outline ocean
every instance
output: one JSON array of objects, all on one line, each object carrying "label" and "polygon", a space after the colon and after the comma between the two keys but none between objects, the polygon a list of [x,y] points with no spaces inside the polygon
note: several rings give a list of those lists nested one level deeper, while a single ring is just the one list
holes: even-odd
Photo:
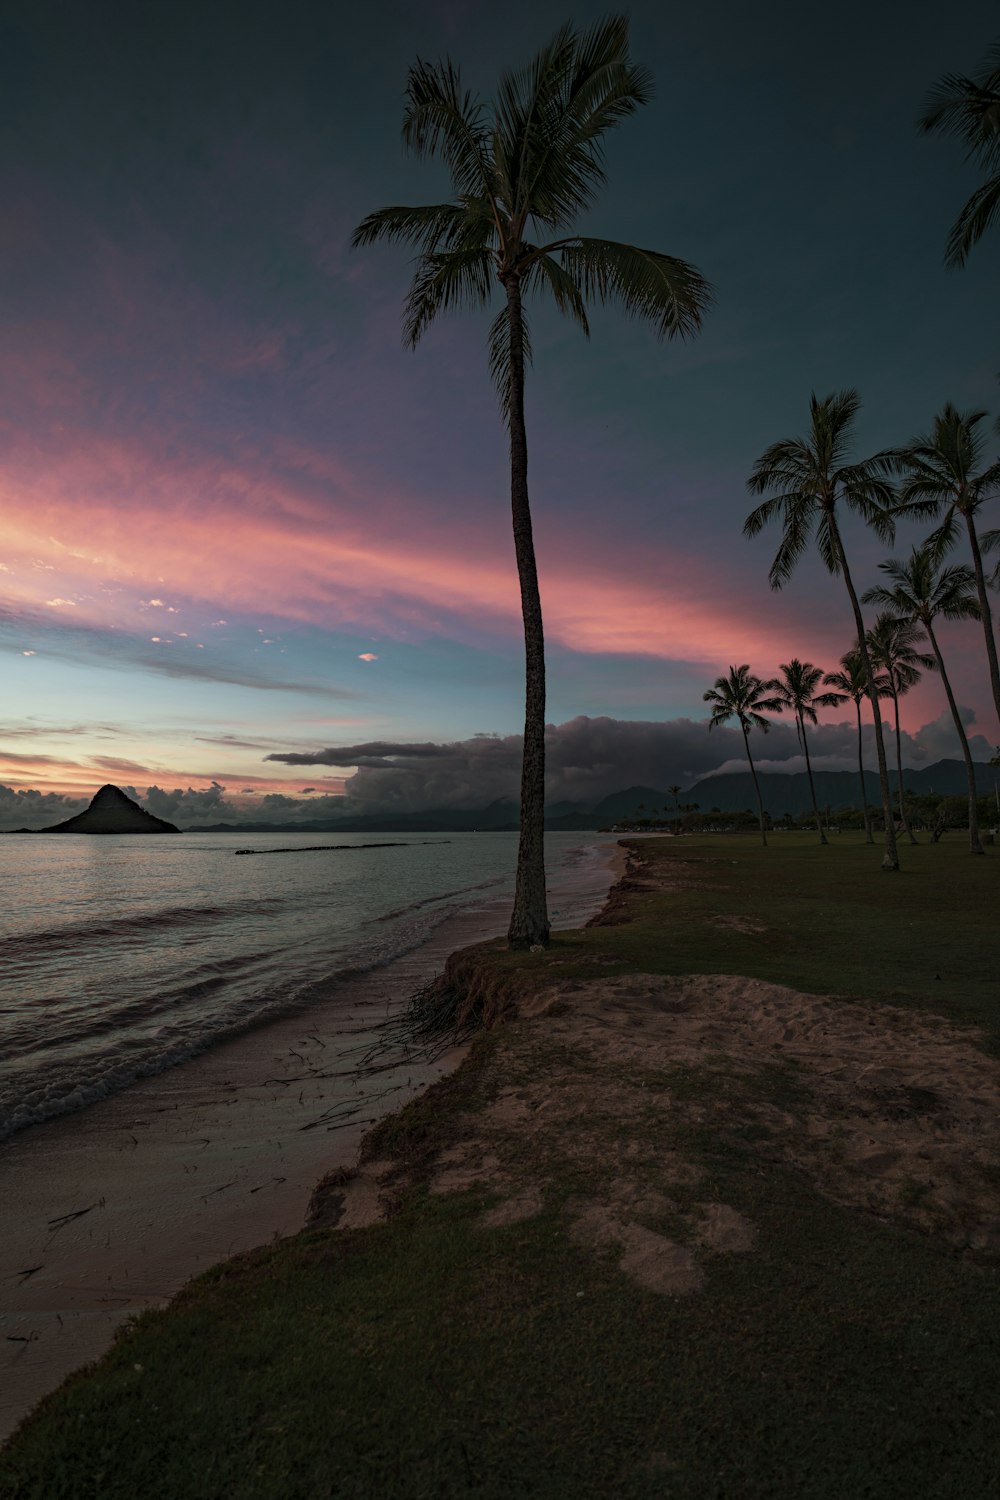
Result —
[{"label": "ocean", "polygon": [[[175,1066],[228,1038],[299,1010],[336,1003],[348,994],[351,981],[420,947],[454,917],[479,914],[485,931],[503,932],[512,898],[517,836],[510,833],[343,835],[189,833],[158,838],[8,835],[0,839],[0,878],[11,899],[0,915],[0,1137],[120,1092],[136,1080]],[[554,832],[546,838],[551,918],[554,927],[577,926],[599,906],[609,883],[606,836]]]}]

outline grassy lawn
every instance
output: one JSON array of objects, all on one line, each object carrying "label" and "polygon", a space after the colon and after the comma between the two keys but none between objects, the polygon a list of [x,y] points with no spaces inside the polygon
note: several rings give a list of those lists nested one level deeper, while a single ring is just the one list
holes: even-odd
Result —
[{"label": "grassy lawn", "polygon": [[[395,1156],[407,1173],[398,1213],[362,1231],[314,1231],[223,1264],[191,1284],[168,1309],[143,1315],[95,1368],[67,1381],[0,1455],[0,1496],[30,1500],[230,1500],[451,1496],[724,1500],[986,1500],[1000,1494],[1000,1286],[995,1259],[964,1257],[944,1239],[833,1200],[777,1151],[779,1129],[795,1139],[819,1106],[801,1071],[780,1059],[752,1070],[715,1056],[685,1068],[655,1056],[626,1067],[566,1038],[543,1017],[516,1021],[480,1038],[466,1066],[372,1132],[367,1156]],[[799,835],[778,835],[766,851],[742,837],[649,841],[625,922],[562,935],[545,956],[485,951],[476,961],[526,983],[642,972],[746,974],[815,993],[915,1007],[990,1026],[997,1037],[997,857],[974,860],[956,844],[903,849],[904,873],[882,874],[877,853],[846,834],[824,851]],[[726,1203],[757,1226],[751,1253],[707,1255],[704,1284],[693,1296],[662,1295],[623,1275],[614,1248],[584,1245],[572,1229],[582,1201],[614,1190],[624,1160],[643,1183],[662,1187],[663,1164],[681,1152],[698,1177],[670,1182],[670,1201],[647,1211],[648,1224],[684,1244],[696,1200]],[[548,1089],[547,1106],[495,1139],[506,1193],[544,1178],[544,1207],[521,1222],[489,1225],[483,1215],[502,1195],[484,1180],[448,1194],[428,1190],[440,1153],[458,1153],[506,1096]],[[586,1106],[559,1114],[572,1086]]]}]

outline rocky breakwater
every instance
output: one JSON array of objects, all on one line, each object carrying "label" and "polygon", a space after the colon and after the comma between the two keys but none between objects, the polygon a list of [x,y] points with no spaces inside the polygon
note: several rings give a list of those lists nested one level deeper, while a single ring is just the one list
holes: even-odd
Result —
[{"label": "rocky breakwater", "polygon": [[107,784],[100,788],[85,811],[65,821],[38,831],[45,833],[117,834],[152,834],[175,833],[180,831],[174,824],[150,814],[114,785]]}]

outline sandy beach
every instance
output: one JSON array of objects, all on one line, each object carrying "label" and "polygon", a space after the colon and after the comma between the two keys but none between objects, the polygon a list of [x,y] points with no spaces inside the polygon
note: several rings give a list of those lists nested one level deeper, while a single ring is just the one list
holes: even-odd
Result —
[{"label": "sandy beach", "polygon": [[[379,1024],[398,1011],[416,989],[441,971],[449,952],[502,931],[507,913],[498,906],[454,919],[438,929],[424,946],[339,988],[335,1001],[254,1030],[73,1115],[55,1119],[18,1134],[0,1149],[0,1200],[5,1206],[0,1284],[0,1437],[6,1437],[26,1413],[73,1370],[101,1355],[124,1319],[172,1297],[187,1280],[224,1258],[302,1228],[312,1190],[323,1175],[355,1160],[360,1139],[372,1123],[457,1065],[465,1050],[457,1047],[429,1062],[426,1052],[396,1048],[369,1059],[378,1072],[363,1072],[365,1055],[380,1046]],[[623,853],[612,843],[606,849],[608,884],[620,869]]]}]

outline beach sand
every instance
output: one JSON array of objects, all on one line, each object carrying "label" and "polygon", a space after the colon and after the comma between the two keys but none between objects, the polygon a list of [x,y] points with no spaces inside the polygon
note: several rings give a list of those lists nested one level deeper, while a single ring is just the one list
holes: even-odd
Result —
[{"label": "beach sand", "polygon": [[[243,1035],[76,1114],[60,1117],[22,1132],[0,1147],[0,1201],[4,1206],[0,1291],[0,1440],[71,1371],[101,1355],[124,1319],[172,1297],[186,1281],[222,1259],[302,1228],[313,1188],[326,1172],[354,1163],[361,1138],[370,1125],[458,1064],[465,1050],[457,1047],[429,1062],[425,1052],[383,1054],[371,1059],[382,1071],[359,1077],[357,1068],[379,1039],[378,1024],[399,1011],[416,989],[440,972],[450,951],[495,935],[506,925],[507,908],[498,905],[445,922],[422,947],[384,967],[338,986],[335,1000]],[[562,898],[562,926],[583,920],[603,898],[590,896],[589,907]],[[606,886],[621,872],[622,850],[606,845]],[[302,1129],[331,1111],[333,1118]]]}]

